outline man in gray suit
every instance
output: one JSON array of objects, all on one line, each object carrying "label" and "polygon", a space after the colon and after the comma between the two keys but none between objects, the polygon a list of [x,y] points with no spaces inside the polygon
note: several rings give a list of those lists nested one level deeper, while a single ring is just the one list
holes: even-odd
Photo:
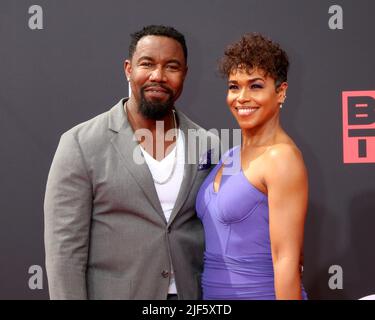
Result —
[{"label": "man in gray suit", "polygon": [[[187,69],[187,51],[184,36],[171,27],[157,26],[148,26],[132,35],[128,58],[123,65],[131,88],[131,97],[122,99],[108,111],[88,121],[76,126],[62,135],[49,173],[44,204],[46,264],[51,299],[193,299],[199,299],[201,295],[200,280],[203,260],[204,238],[201,222],[196,218],[195,201],[199,187],[211,168],[210,159],[213,153],[217,154],[217,138],[199,127],[174,107],[174,103],[181,93]],[[200,139],[191,139],[191,131]]]}]

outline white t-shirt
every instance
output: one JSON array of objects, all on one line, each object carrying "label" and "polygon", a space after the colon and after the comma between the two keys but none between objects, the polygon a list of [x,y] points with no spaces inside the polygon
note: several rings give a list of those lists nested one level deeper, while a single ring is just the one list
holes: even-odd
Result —
[{"label": "white t-shirt", "polygon": [[[178,134],[177,144],[174,148],[165,158],[160,161],[156,160],[141,147],[142,152],[145,160],[154,179],[161,182],[165,181],[170,176],[173,169],[174,163],[176,161],[176,166],[172,177],[167,183],[163,184],[154,183],[156,191],[167,222],[169,221],[171,214],[176,202],[183,178],[184,174],[185,155],[184,144],[180,128]],[[173,295],[177,293],[173,271],[173,266],[171,266],[171,273],[170,284],[168,293]],[[176,157],[176,147],[177,149],[177,160]]]}]

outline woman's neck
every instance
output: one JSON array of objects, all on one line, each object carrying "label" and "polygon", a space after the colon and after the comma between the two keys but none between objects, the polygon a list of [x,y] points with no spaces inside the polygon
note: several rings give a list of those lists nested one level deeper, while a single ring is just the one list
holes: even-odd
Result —
[{"label": "woman's neck", "polygon": [[276,143],[277,139],[283,132],[283,131],[279,123],[279,119],[275,118],[261,126],[249,129],[242,129],[242,148],[252,148],[265,146],[269,146]]}]

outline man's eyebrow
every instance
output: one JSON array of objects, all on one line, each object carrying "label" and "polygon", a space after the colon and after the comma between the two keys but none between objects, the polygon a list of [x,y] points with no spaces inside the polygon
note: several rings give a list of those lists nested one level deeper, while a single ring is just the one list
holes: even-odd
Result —
[{"label": "man's eyebrow", "polygon": [[136,61],[139,62],[143,60],[153,61],[154,59],[152,57],[148,56],[143,56],[141,57]]},{"label": "man's eyebrow", "polygon": [[[137,61],[138,63],[144,60],[149,61],[154,61],[154,59],[152,57],[148,56],[141,56]],[[174,63],[180,65],[178,66],[182,66],[182,64],[179,60],[175,59],[171,59],[166,62],[167,63]]]},{"label": "man's eyebrow", "polygon": [[172,60],[168,60],[167,63],[175,63],[179,65],[180,67],[182,65],[180,61],[176,59],[170,59]]}]

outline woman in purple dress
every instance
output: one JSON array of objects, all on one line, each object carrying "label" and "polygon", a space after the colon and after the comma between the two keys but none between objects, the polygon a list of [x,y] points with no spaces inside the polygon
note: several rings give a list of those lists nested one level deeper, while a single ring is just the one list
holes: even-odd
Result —
[{"label": "woman in purple dress", "polygon": [[228,151],[203,183],[197,197],[197,211],[205,229],[206,248],[202,283],[204,299],[308,299],[301,280],[304,227],[308,197],[308,178],[302,155],[293,141],[282,128],[279,120],[281,108],[286,98],[287,85],[288,58],[285,52],[275,43],[259,34],[246,34],[237,42],[228,47],[220,65],[220,70],[228,79],[227,103],[242,132],[242,144]]}]

